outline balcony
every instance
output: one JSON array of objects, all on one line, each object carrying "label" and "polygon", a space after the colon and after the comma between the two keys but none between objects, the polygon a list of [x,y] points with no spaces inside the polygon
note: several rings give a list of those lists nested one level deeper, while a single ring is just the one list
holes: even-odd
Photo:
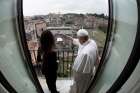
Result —
[{"label": "balcony", "polygon": [[[72,71],[72,66],[75,58],[77,54],[77,49],[73,48],[75,49],[56,49],[57,53],[58,70],[57,81],[56,83],[58,91],[60,91],[62,93],[68,93],[69,90],[71,85],[73,84]],[[42,63],[41,62],[37,62],[37,50],[29,50],[31,54],[33,66],[34,66],[35,70],[41,85],[45,93],[49,93],[49,92],[46,82],[45,78],[42,74],[41,71],[41,67]]]}]

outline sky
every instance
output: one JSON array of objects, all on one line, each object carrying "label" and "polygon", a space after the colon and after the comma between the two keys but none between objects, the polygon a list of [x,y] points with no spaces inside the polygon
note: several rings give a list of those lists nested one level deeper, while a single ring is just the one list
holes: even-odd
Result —
[{"label": "sky", "polygon": [[23,0],[23,10],[24,16],[41,15],[45,15],[51,13],[59,13],[63,14],[68,13],[84,13],[82,14],[89,13],[95,13],[99,14],[103,13],[107,15],[108,13],[108,0]]}]

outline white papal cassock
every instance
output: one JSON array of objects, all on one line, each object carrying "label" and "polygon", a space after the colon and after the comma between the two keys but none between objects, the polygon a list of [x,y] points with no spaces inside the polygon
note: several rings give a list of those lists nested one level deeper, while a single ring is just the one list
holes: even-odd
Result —
[{"label": "white papal cassock", "polygon": [[71,87],[70,93],[85,93],[87,89],[88,88],[91,81],[92,80],[95,73],[95,64],[97,60],[97,54],[98,56],[97,52],[98,54],[97,50],[98,52],[97,46],[94,40],[90,40],[90,39],[83,44],[82,45],[80,44],[78,39],[73,39],[73,42],[74,44],[79,46],[78,51],[78,53],[73,65],[73,69],[74,83]]}]

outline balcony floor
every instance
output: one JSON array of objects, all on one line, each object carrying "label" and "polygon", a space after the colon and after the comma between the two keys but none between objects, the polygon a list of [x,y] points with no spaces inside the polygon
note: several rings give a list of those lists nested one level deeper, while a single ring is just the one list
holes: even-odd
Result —
[{"label": "balcony floor", "polygon": [[[69,93],[70,87],[73,83],[73,80],[71,79],[66,79],[68,78],[59,79],[58,77],[57,83],[56,81],[57,90],[61,92],[59,93]],[[46,81],[44,77],[39,77],[39,80],[44,91],[44,93],[50,93],[47,86]]]}]

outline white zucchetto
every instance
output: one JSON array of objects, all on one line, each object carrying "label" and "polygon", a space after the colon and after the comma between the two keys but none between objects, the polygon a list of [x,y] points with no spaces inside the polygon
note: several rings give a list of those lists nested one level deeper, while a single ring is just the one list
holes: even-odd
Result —
[{"label": "white zucchetto", "polygon": [[78,37],[87,36],[88,36],[88,31],[84,29],[80,29],[79,31],[78,29],[77,35]]}]

